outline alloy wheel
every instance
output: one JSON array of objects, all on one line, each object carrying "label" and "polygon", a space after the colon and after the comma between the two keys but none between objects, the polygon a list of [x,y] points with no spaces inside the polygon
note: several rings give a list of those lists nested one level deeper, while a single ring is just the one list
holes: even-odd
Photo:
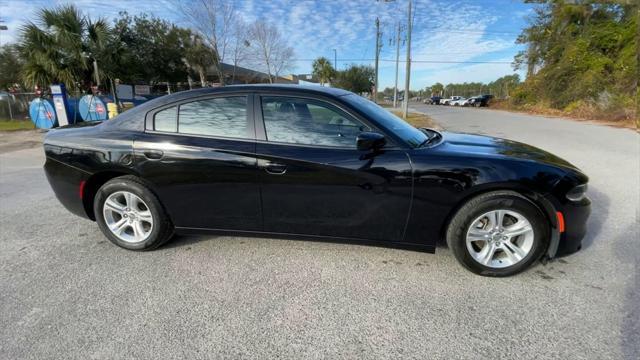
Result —
[{"label": "alloy wheel", "polygon": [[503,268],[515,265],[524,259],[531,252],[534,242],[534,231],[531,223],[524,215],[512,210],[500,209],[485,213],[474,220],[468,230],[466,237],[466,246],[473,259],[484,266],[492,268]]},{"label": "alloy wheel", "polygon": [[105,201],[103,207],[103,213],[105,222],[110,231],[121,240],[128,243],[140,243],[147,239],[153,230],[153,216],[148,206],[139,196],[127,191],[118,191],[110,195]]}]

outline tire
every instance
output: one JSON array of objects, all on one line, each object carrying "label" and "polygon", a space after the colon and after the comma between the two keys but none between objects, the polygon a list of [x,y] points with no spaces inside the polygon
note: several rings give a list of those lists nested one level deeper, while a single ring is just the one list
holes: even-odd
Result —
[{"label": "tire", "polygon": [[[173,235],[173,225],[156,195],[135,176],[123,176],[112,179],[104,184],[97,192],[94,201],[94,212],[99,228],[111,242],[125,249],[140,251],[153,250],[168,241]],[[110,203],[105,207],[106,200]]]},{"label": "tire", "polygon": [[[549,224],[545,216],[534,203],[520,194],[510,191],[497,191],[480,195],[468,201],[456,212],[448,226],[446,234],[447,244],[458,261],[469,270],[479,275],[495,277],[502,277],[514,275],[526,269],[543,255],[547,248],[550,236],[550,229]],[[491,220],[484,215],[501,213],[497,211],[502,211],[504,219],[500,226],[501,231],[497,230],[486,230],[493,228]],[[527,228],[527,221],[532,231],[519,235],[509,236]],[[486,227],[480,227],[484,222]]]}]

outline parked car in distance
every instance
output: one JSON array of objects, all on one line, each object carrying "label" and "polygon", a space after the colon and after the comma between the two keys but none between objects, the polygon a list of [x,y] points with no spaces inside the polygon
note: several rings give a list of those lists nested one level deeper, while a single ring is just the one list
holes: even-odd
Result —
[{"label": "parked car in distance", "polygon": [[441,99],[440,102],[441,105],[451,105],[451,102],[455,101],[461,98],[460,96],[452,96],[449,98],[445,99]]},{"label": "parked car in distance", "polygon": [[49,131],[44,139],[45,173],[58,200],[72,213],[95,221],[108,240],[127,250],[151,250],[160,246],[177,234],[231,234],[372,243],[432,252],[443,237],[458,261],[471,271],[488,276],[509,276],[525,269],[538,260],[579,250],[591,204],[586,195],[588,177],[574,166],[552,154],[525,144],[499,138],[415,128],[362,96],[334,88],[281,85],[242,85],[184,91],[154,99],[104,122],[69,126]]},{"label": "parked car in distance", "polygon": [[450,101],[450,103],[449,104],[453,106],[463,106],[467,99],[463,97],[460,97],[456,100]]},{"label": "parked car in distance", "polygon": [[423,101],[423,103],[427,104],[436,105],[440,103],[441,97],[437,96],[433,96],[429,98],[425,98]]},{"label": "parked car in distance", "polygon": [[490,101],[495,96],[491,95],[479,95],[481,96],[476,96],[469,99],[467,106],[483,107],[488,105]]}]

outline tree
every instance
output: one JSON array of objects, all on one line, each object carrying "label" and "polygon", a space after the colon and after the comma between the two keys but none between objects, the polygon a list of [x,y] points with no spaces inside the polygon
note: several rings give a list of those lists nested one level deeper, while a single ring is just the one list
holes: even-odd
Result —
[{"label": "tree", "polygon": [[291,66],[293,55],[293,49],[287,45],[286,41],[279,32],[276,26],[267,23],[261,20],[257,20],[251,26],[249,32],[252,39],[250,45],[253,51],[254,57],[259,60],[256,65],[264,72],[268,74],[269,82],[273,83],[282,72]]},{"label": "tree", "polygon": [[563,109],[575,107],[582,103],[589,103],[603,109],[631,108],[638,81],[638,63],[636,55],[639,40],[636,31],[638,19],[638,2],[606,2],[590,0],[560,1],[535,1],[542,4],[536,8],[535,15],[516,41],[527,46],[526,50],[519,53],[514,60],[514,66],[518,69],[526,69],[528,75],[525,83],[516,91],[516,100],[520,103],[536,103],[547,104],[554,108]]},{"label": "tree", "polygon": [[437,82],[428,89],[427,92],[431,94],[431,96],[440,95],[443,93],[444,89],[444,85],[438,82]]},{"label": "tree", "polygon": [[21,76],[26,85],[32,87],[36,85],[44,86],[57,82],[65,82],[70,89],[82,84],[91,81],[93,70],[93,62],[108,42],[110,29],[106,22],[102,19],[94,21],[82,15],[74,5],[64,5],[53,9],[42,9],[38,11],[36,23],[30,22],[21,28],[19,46],[21,57],[26,60],[21,70]]},{"label": "tree", "polygon": [[192,42],[192,32],[188,29],[180,28],[169,22],[143,14],[132,17],[123,11],[116,21],[114,28],[123,51],[120,55],[118,61],[117,78],[127,82],[175,82],[184,81],[188,75],[189,68],[185,62],[185,55],[189,56],[187,49]]},{"label": "tree", "polygon": [[320,57],[313,61],[312,68],[312,73],[319,81],[321,86],[324,86],[325,83],[329,83],[335,76],[335,71],[330,61],[325,57]]},{"label": "tree", "polygon": [[249,36],[247,24],[241,18],[237,18],[234,24],[234,30],[232,35],[231,50],[231,55],[230,57],[232,62],[233,68],[231,76],[231,83],[235,83],[236,70],[240,63],[245,62],[250,54],[250,43],[248,40]]},{"label": "tree", "polygon": [[359,65],[353,64],[345,70],[338,73],[334,86],[359,94],[366,93],[371,93],[374,83],[375,71],[371,66]]},{"label": "tree", "polygon": [[0,49],[0,90],[3,90],[13,86],[16,83],[20,84],[21,80],[19,74],[22,64],[18,48],[15,44],[4,44]]},{"label": "tree", "polygon": [[216,63],[216,55],[214,51],[204,44],[200,36],[195,34],[192,34],[185,45],[185,60],[188,66],[196,72],[198,73],[200,80],[201,86],[205,87],[206,81],[206,72],[208,67]]},{"label": "tree", "polygon": [[244,25],[237,11],[233,2],[218,0],[201,0],[190,2],[178,2],[178,9],[191,25],[195,32],[201,36],[216,55],[214,62],[216,70],[220,83],[224,85],[225,81],[222,63],[226,61],[229,56],[234,59],[234,73],[236,64],[243,55],[246,39],[242,39],[244,33],[243,29]]}]

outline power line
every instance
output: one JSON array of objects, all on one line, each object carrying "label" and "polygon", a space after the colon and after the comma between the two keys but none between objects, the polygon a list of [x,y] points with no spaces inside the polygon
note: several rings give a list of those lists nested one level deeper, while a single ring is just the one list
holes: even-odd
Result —
[{"label": "power line", "polygon": [[[513,62],[501,61],[458,61],[436,60],[416,60],[412,59],[411,62],[418,63],[433,63],[440,64],[438,63],[469,64],[510,64]],[[354,58],[351,59],[347,58],[348,59],[341,59],[341,61],[375,61],[375,59],[367,58],[362,58],[358,59]],[[311,62],[315,61],[317,59],[291,59],[291,61],[304,62],[308,61]],[[379,61],[384,62],[395,62],[395,59],[379,59]],[[406,62],[406,60],[398,60],[401,62]]]}]

